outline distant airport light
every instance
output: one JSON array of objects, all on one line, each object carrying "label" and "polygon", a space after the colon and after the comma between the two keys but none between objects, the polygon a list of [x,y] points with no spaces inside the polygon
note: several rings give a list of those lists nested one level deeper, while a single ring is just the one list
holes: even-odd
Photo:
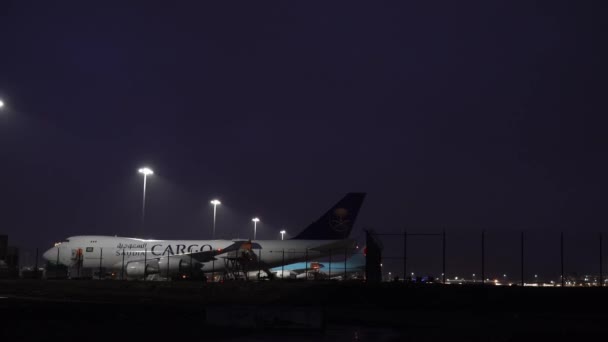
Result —
[{"label": "distant airport light", "polygon": [[4,103],[1,99],[0,102],[0,108],[4,107]]},{"label": "distant airport light", "polygon": [[213,226],[212,239],[215,239],[216,221],[217,204],[218,205],[222,204],[221,203],[219,200],[215,199],[214,199],[209,202],[214,206],[213,209]]},{"label": "distant airport light", "polygon": [[281,230],[280,232],[281,236],[281,240],[284,240],[284,236],[286,233],[286,231],[285,230]]},{"label": "distant airport light", "polygon": [[256,239],[257,227],[257,223],[261,221],[260,220],[258,217],[255,217],[251,220],[254,222],[254,235],[253,239],[255,240]]}]

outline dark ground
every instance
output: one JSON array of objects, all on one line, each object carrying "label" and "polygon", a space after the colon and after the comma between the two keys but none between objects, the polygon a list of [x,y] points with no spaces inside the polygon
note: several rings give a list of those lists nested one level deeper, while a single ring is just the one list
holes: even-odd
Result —
[{"label": "dark ground", "polygon": [[[199,340],[318,340],[345,341],[358,339],[365,341],[405,340],[420,341],[450,340],[455,341],[501,341],[581,339],[586,336],[601,336],[608,333],[608,288],[557,288],[450,286],[406,286],[397,283],[369,284],[354,282],[240,282],[207,284],[183,282],[165,283],[157,282],[0,280],[0,324],[2,334],[10,340],[36,340],[50,337],[65,338],[73,337],[87,341],[118,338],[161,340],[177,340],[195,338]],[[308,325],[286,325],[281,318],[289,321],[296,317],[304,318]],[[260,324],[261,316],[271,319]]]}]

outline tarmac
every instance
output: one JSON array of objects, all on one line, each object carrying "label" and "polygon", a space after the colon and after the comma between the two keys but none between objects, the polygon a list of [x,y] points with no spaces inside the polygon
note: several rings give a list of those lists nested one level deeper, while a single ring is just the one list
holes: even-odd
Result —
[{"label": "tarmac", "polygon": [[88,341],[128,336],[156,340],[169,338],[174,341],[184,338],[243,341],[248,340],[276,341],[280,340],[375,341],[432,341],[448,338],[452,341],[484,341],[561,340],[569,336],[578,339],[587,336],[600,336],[608,332],[608,288],[548,288],[441,285],[405,285],[401,283],[370,284],[362,282],[310,281],[283,281],[206,283],[194,282],[158,282],[94,280],[0,280],[0,298],[1,336],[14,340],[29,340],[52,337],[63,338],[72,334]]}]

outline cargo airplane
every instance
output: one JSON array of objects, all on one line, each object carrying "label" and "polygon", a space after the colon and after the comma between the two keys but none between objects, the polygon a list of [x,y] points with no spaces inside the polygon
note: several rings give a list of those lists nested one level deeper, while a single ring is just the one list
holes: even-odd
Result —
[{"label": "cargo airplane", "polygon": [[271,275],[270,268],[302,261],[322,258],[338,251],[353,251],[356,242],[348,238],[366,193],[348,193],[327,212],[292,239],[282,240],[153,240],[134,238],[106,236],[76,236],[68,238],[45,252],[42,256],[50,262],[73,267],[98,270],[102,273],[113,273],[123,278],[136,279],[154,275],[165,278],[184,276],[196,277],[208,272],[239,272],[244,275],[254,270],[262,270]]}]

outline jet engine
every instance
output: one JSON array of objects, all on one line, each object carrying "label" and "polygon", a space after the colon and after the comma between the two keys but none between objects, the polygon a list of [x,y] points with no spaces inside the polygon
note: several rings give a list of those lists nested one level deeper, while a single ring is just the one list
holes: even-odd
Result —
[{"label": "jet engine", "polygon": [[295,279],[297,274],[288,270],[282,270],[284,271],[279,270],[277,271],[275,271],[274,274],[276,279]]},{"label": "jet engine", "polygon": [[184,273],[188,274],[191,270],[191,264],[188,262],[181,259],[182,258],[174,257],[172,258],[161,258],[158,263],[159,271],[162,277],[167,277]]},{"label": "jet engine", "polygon": [[130,262],[125,266],[127,277],[143,277],[145,273],[146,275],[158,273],[159,269],[159,264],[157,260],[152,260],[147,263],[147,265],[140,261]]}]

